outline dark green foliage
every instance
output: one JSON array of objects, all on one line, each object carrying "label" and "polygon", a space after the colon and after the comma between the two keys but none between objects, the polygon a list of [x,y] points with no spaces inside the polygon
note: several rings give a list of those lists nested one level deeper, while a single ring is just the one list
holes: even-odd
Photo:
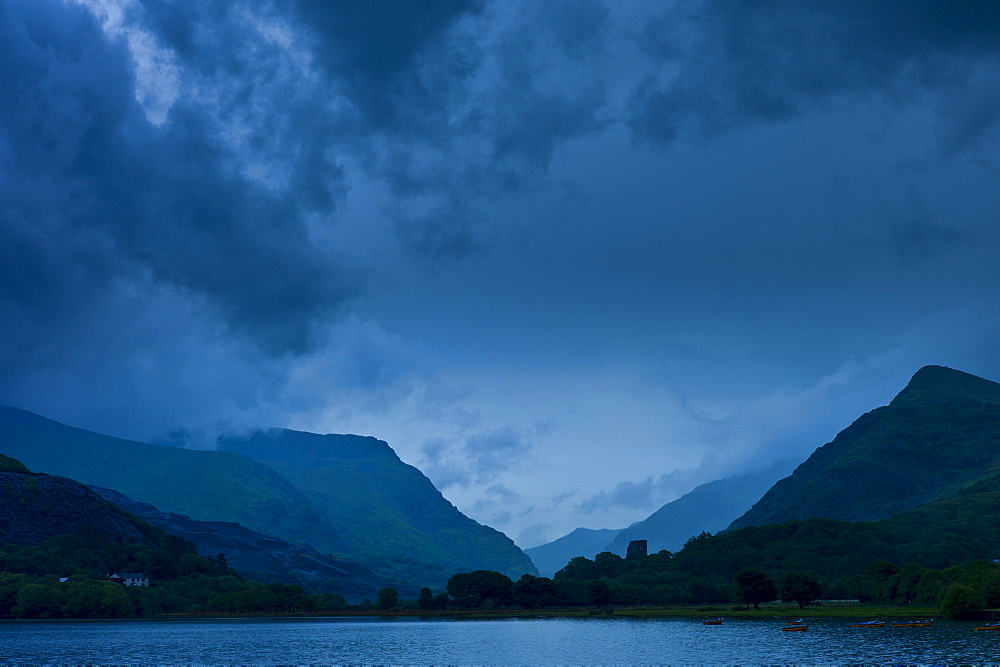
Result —
[{"label": "dark green foliage", "polygon": [[602,606],[611,603],[611,589],[607,582],[600,580],[595,580],[588,583],[586,588],[587,596],[587,603],[593,606]]},{"label": "dark green foliage", "polygon": [[393,588],[385,587],[378,592],[377,605],[380,610],[386,611],[392,609],[397,606],[399,598],[399,594],[397,590]]},{"label": "dark green foliage", "polygon": [[423,587],[420,591],[417,601],[417,608],[421,610],[430,610],[433,606],[433,596],[432,592],[429,588]]},{"label": "dark green foliage", "polygon": [[[240,613],[293,613],[318,609],[336,609],[347,606],[341,595],[309,596],[298,586],[278,584],[263,585],[245,582],[227,567],[225,557],[203,558],[194,553],[190,544],[154,528],[147,528],[159,546],[112,543],[93,531],[54,537],[37,546],[0,545],[0,617],[41,618],[127,618],[157,614],[209,611]],[[111,573],[129,571],[157,572],[162,578],[153,575],[150,587],[128,587],[105,579]],[[60,582],[59,577],[68,577],[67,582]]]},{"label": "dark green foliage", "polygon": [[524,574],[518,581],[513,584],[513,596],[514,602],[520,605],[525,609],[543,608],[556,605],[559,601],[559,596],[554,584],[551,579],[544,577],[535,577],[529,574]]},{"label": "dark green foliage", "polygon": [[818,580],[814,577],[799,573],[789,573],[782,582],[780,589],[780,596],[783,601],[787,602],[794,601],[798,603],[800,610],[808,604],[816,600],[820,597],[822,590]]},{"label": "dark green foliage", "polygon": [[777,592],[773,579],[761,570],[754,568],[746,568],[733,575],[735,601],[753,604],[756,610],[761,602],[768,602],[776,598]]},{"label": "dark green foliage", "polygon": [[511,603],[513,595],[513,583],[511,579],[499,572],[483,570],[479,570],[468,573],[462,573],[454,575],[447,581],[447,592],[459,607],[464,609],[503,606]]},{"label": "dark green foliage", "polygon": [[29,472],[28,468],[18,460],[14,458],[1,454],[0,455],[0,473],[11,473],[28,474]]},{"label": "dark green foliage", "polygon": [[941,603],[942,611],[946,618],[959,619],[970,618],[985,607],[985,596],[983,592],[968,584],[956,583],[943,589],[941,595]]}]

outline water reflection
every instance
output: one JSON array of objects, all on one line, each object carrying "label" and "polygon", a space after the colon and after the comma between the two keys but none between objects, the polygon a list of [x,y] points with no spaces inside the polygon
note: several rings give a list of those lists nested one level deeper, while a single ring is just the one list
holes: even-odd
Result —
[{"label": "water reflection", "polygon": [[333,663],[570,664],[679,664],[710,663],[770,664],[891,663],[897,664],[996,663],[1000,657],[1000,633],[973,632],[973,623],[936,623],[933,628],[855,628],[845,620],[811,620],[808,632],[782,632],[780,621],[730,620],[720,626],[704,626],[698,620],[599,618],[571,619],[495,619],[340,618],[336,619],[88,622],[0,622],[0,663],[329,664]]}]

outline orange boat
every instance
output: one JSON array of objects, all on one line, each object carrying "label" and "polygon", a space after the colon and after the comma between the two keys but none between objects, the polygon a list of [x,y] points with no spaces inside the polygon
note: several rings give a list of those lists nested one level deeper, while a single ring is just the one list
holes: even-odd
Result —
[{"label": "orange boat", "polygon": [[979,626],[974,628],[974,630],[979,631],[1000,631],[1000,622],[996,623],[990,624],[983,626]]},{"label": "orange boat", "polygon": [[719,625],[723,624],[723,620],[722,618],[719,618],[715,619],[711,619],[702,621],[703,625]]},{"label": "orange boat", "polygon": [[794,625],[789,625],[780,629],[783,631],[789,632],[794,631],[807,631],[809,626],[802,624],[798,624]]},{"label": "orange boat", "polygon": [[920,627],[929,627],[933,625],[933,620],[926,620],[922,621],[902,622],[896,622],[892,623],[892,627],[897,628]]},{"label": "orange boat", "polygon": [[875,619],[875,620],[863,622],[855,623],[854,622],[853,627],[884,627],[885,623],[886,622]]}]

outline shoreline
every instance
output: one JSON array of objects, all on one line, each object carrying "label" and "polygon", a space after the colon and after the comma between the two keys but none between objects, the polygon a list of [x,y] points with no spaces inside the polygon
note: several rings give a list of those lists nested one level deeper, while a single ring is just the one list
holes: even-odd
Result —
[{"label": "shoreline", "polygon": [[[688,618],[695,620],[720,617],[727,620],[821,619],[866,620],[874,618],[890,621],[894,619],[935,618],[940,617],[941,609],[936,607],[848,606],[809,607],[802,609],[780,605],[764,607],[758,610],[706,605],[699,607],[674,607],[670,608],[644,607],[569,608],[526,610],[507,609],[501,610],[331,610],[312,612],[267,614],[223,613],[214,612],[159,615],[144,617],[109,619],[93,618],[22,619],[14,618],[0,619],[0,623],[41,622],[126,622],[202,620],[206,621],[290,619],[355,618],[371,617],[398,618],[508,619],[579,618]],[[984,615],[997,616],[1000,610],[983,610]]]}]

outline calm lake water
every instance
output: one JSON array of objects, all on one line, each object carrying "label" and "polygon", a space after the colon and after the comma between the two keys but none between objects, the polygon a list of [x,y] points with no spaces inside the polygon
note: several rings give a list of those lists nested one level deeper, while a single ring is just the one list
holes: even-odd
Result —
[{"label": "calm lake water", "polygon": [[973,632],[971,623],[938,621],[933,628],[891,629],[859,629],[842,620],[812,621],[808,632],[782,633],[780,621],[732,620],[721,626],[705,626],[693,619],[627,619],[623,618],[462,620],[399,618],[372,618],[71,622],[0,622],[0,663],[321,664],[694,664],[698,663],[755,664],[967,664],[1000,663],[1000,632]]}]

